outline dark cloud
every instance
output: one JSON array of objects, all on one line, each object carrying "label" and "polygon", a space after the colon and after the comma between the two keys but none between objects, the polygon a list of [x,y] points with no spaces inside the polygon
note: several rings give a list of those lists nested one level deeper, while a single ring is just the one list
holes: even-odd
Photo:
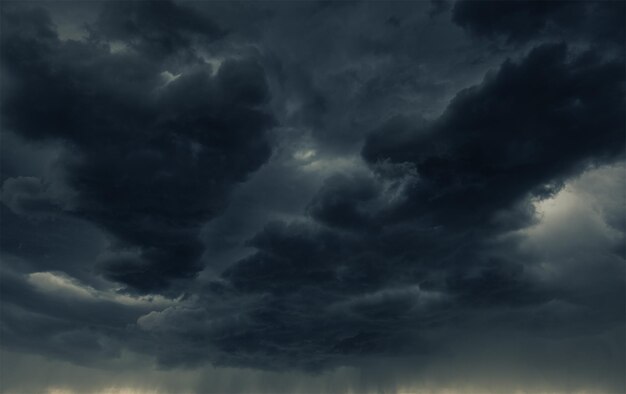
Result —
[{"label": "dark cloud", "polygon": [[430,15],[432,16],[436,16],[443,13],[449,9],[450,7],[450,3],[446,0],[431,0],[431,8]]},{"label": "dark cloud", "polygon": [[344,228],[355,228],[360,229],[372,222],[370,215],[374,209],[367,209],[366,204],[376,198],[379,190],[374,180],[367,177],[336,175],[327,180],[309,205],[309,212],[316,220],[331,226],[336,226]]},{"label": "dark cloud", "polygon": [[[613,2],[291,2],[130,2],[74,3],[2,4],[2,116],[0,269],[2,375],[11,374],[8,391],[50,391],[52,384],[84,391],[109,388],[112,373],[138,374],[151,390],[154,375],[183,377],[184,383],[163,386],[167,392],[382,392],[456,389],[481,392],[585,390],[612,393],[624,392],[624,187],[625,84],[623,3]],[[25,373],[10,360],[23,360],[101,378],[104,383],[59,374],[45,383],[19,384]]]},{"label": "dark cloud", "polygon": [[[262,69],[251,60],[226,61],[215,75],[210,65],[197,64],[177,77],[164,75],[160,65],[144,56],[141,48],[137,51],[111,52],[107,44],[59,40],[45,12],[36,10],[4,12],[3,57],[4,72],[11,82],[3,97],[3,126],[31,139],[59,140],[71,148],[62,157],[64,178],[73,195],[66,209],[69,213],[93,222],[114,236],[118,249],[128,249],[136,255],[102,262],[104,276],[141,291],[155,291],[166,287],[170,279],[191,277],[202,268],[197,261],[204,247],[197,237],[200,226],[223,210],[229,190],[267,160],[271,152],[263,132],[272,124],[272,117],[261,109],[268,96]],[[169,9],[181,18],[193,16],[195,23],[187,27],[197,30],[201,21],[198,15],[169,6],[140,2],[151,10],[146,16],[142,11],[135,16],[152,27],[161,7]],[[12,193],[13,180],[5,183],[5,193]]]},{"label": "dark cloud", "polygon": [[232,297],[258,297],[255,306],[241,316],[228,331],[238,335],[209,334],[214,346],[228,354],[224,358],[230,363],[242,363],[271,368],[294,366],[317,368],[346,363],[358,356],[371,357],[407,353],[428,354],[436,341],[429,344],[423,340],[423,336],[433,338],[433,330],[444,330],[486,311],[504,308],[526,308],[542,304],[557,296],[535,282],[519,261],[508,261],[499,256],[508,245],[497,244],[487,248],[483,241],[468,234],[450,235],[426,228],[414,227],[397,228],[373,235],[343,233],[304,225],[276,225],[259,234],[252,242],[259,251],[224,272],[225,283],[211,290]]},{"label": "dark cloud", "polygon": [[[572,301],[576,296],[552,289],[537,281],[516,239],[501,236],[532,224],[537,216],[529,198],[543,199],[557,194],[566,178],[588,167],[617,159],[623,154],[624,114],[624,72],[619,61],[604,58],[593,52],[569,54],[565,45],[545,45],[535,49],[519,62],[506,61],[497,73],[490,74],[481,85],[461,91],[438,120],[428,124],[397,118],[368,138],[362,154],[375,172],[370,174],[339,175],[328,179],[307,208],[313,222],[270,225],[250,242],[259,251],[226,270],[222,276],[234,294],[263,297],[242,321],[237,335],[217,336],[216,347],[237,356],[235,363],[257,360],[259,365],[332,364],[359,354],[382,355],[393,347],[389,341],[395,338],[416,353],[422,351],[420,338],[433,329],[445,330],[456,324],[481,324],[481,315],[513,308],[523,317],[530,310],[560,299]],[[333,320],[333,328],[316,331],[304,329]],[[509,317],[492,323],[502,329],[518,319]],[[327,337],[334,328],[341,336]],[[331,318],[337,309],[346,314]],[[398,328],[410,323],[412,331]],[[310,360],[301,354],[316,355]]]},{"label": "dark cloud", "polygon": [[453,21],[466,29],[479,36],[493,38],[500,36],[513,43],[519,43],[538,38],[562,38],[590,40],[600,44],[607,44],[616,45],[623,48],[624,37],[626,33],[623,15],[626,11],[624,3],[620,1],[530,1],[522,0],[493,2],[461,0],[455,3],[453,11]]},{"label": "dark cloud", "polygon": [[66,359],[85,365],[96,363],[102,358],[107,359],[119,356],[122,349],[120,340],[124,337],[131,338],[132,332],[131,325],[138,317],[155,307],[146,301],[127,299],[136,303],[124,303],[114,297],[104,297],[106,294],[57,273],[34,273],[26,276],[4,269],[1,278],[2,311],[3,321],[1,329],[4,347],[12,350],[39,354]]},{"label": "dark cloud", "polygon": [[96,36],[111,40],[119,40],[140,51],[155,57],[160,58],[184,51],[193,52],[192,45],[198,43],[206,43],[223,36],[224,33],[214,22],[183,4],[176,4],[170,1],[114,1],[105,4],[92,32]]},{"label": "dark cloud", "polygon": [[428,126],[414,129],[409,122],[397,122],[379,130],[368,139],[363,149],[363,156],[370,163],[389,161],[399,163],[408,162],[414,164],[421,180],[403,210],[413,210],[413,214],[432,216],[437,223],[456,225],[473,225],[489,219],[496,211],[508,209],[517,201],[531,195],[542,198],[558,190],[564,179],[588,165],[612,160],[623,153],[624,117],[624,70],[622,61],[603,58],[593,51],[570,55],[565,44],[541,46],[535,49],[520,63],[506,61],[497,73],[488,76],[481,85],[460,92],[440,119]]},{"label": "dark cloud", "polygon": [[[253,44],[255,49],[259,48],[274,87],[273,101],[280,121],[291,129],[301,130],[327,152],[339,152],[354,151],[372,125],[399,113],[435,114],[445,106],[446,101],[459,85],[464,86],[469,75],[483,72],[483,65],[470,65],[460,61],[442,62],[442,53],[473,57],[479,46],[465,42],[461,31],[448,28],[429,16],[429,3],[392,2],[384,6],[374,6],[361,2],[344,2],[337,4],[314,2],[301,2],[277,7],[269,3],[247,3],[245,7],[233,8],[211,4],[200,8],[212,12],[221,12],[220,19],[225,20],[239,44],[238,49]],[[283,142],[292,136],[286,133],[280,137]],[[428,38],[433,36],[439,37],[436,43]]]},{"label": "dark cloud", "polygon": [[2,190],[1,201],[15,213],[27,216],[31,215],[38,216],[53,213],[58,211],[60,207],[55,202],[47,187],[40,179],[33,177],[18,177],[14,178],[9,178],[5,180]]}]

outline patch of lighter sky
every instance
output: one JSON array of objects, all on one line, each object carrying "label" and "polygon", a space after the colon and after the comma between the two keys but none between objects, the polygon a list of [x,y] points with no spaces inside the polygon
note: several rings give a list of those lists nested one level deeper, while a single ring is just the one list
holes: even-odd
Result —
[{"label": "patch of lighter sky", "polygon": [[65,274],[52,272],[35,272],[27,275],[27,282],[41,293],[70,298],[77,298],[90,301],[104,300],[130,306],[160,306],[164,307],[172,305],[177,302],[173,299],[169,299],[159,295],[141,296],[132,296],[109,291],[98,290],[82,283],[80,281]]},{"label": "patch of lighter sky", "polygon": [[606,256],[624,240],[623,231],[613,225],[626,212],[624,196],[626,168],[623,163],[614,165],[591,169],[570,181],[554,197],[535,202],[534,206],[539,220],[536,224],[518,232],[523,236],[522,250],[541,256],[533,270],[541,279],[550,280],[559,275],[571,265],[577,264],[577,259],[571,260],[573,250],[577,256]]},{"label": "patch of lighter sky", "polygon": [[181,73],[177,74],[173,74],[169,71],[165,70],[167,71],[160,72],[162,73],[160,74],[164,81],[164,85],[162,86],[165,86],[179,78],[182,74]]}]

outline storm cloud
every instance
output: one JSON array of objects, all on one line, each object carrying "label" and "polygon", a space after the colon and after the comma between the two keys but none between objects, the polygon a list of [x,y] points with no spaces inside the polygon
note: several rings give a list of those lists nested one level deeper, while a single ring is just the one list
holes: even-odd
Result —
[{"label": "storm cloud", "polygon": [[[71,200],[63,202],[63,210],[96,224],[116,238],[113,256],[100,264],[105,276],[140,291],[153,291],[167,286],[170,280],[191,277],[202,268],[196,263],[204,248],[197,236],[200,226],[223,210],[229,190],[268,160],[271,150],[264,134],[273,118],[260,108],[269,96],[262,69],[253,60],[227,61],[217,70],[194,57],[175,61],[172,69],[164,69],[171,57],[182,56],[175,51],[187,49],[189,35],[211,39],[215,32],[196,13],[169,3],[113,3],[106,7],[98,23],[103,37],[118,40],[135,50],[116,52],[95,33],[85,42],[59,40],[46,14],[42,10],[6,11],[3,40],[3,64],[8,86],[3,98],[4,127],[32,140],[61,140],[68,152],[61,156],[62,177],[70,190]],[[9,207],[20,208],[27,204],[36,209],[36,202],[12,190],[19,179],[11,179],[5,183],[4,193],[11,194]],[[179,37],[169,34],[158,26],[164,25],[175,31],[186,25]],[[134,23],[123,23],[115,13],[127,15]],[[173,11],[175,18],[162,19]],[[158,56],[164,63],[153,61]]]},{"label": "storm cloud", "polygon": [[[625,345],[625,97],[624,8],[622,2],[346,2],[248,3],[159,1],[2,3],[2,135],[0,212],[2,392],[100,392],[119,389],[153,392],[385,392],[457,390],[461,392],[583,392],[616,393],[624,391]],[[26,364],[40,365],[57,373],[27,378]]]},{"label": "storm cloud", "polygon": [[454,22],[480,37],[494,38],[503,37],[510,43],[520,43],[540,38],[562,39],[566,37],[573,42],[581,40],[603,45],[615,45],[623,49],[623,40],[625,31],[623,17],[625,10],[623,2],[615,1],[585,1],[539,2],[520,0],[494,3],[462,0],[455,3],[452,13]]}]

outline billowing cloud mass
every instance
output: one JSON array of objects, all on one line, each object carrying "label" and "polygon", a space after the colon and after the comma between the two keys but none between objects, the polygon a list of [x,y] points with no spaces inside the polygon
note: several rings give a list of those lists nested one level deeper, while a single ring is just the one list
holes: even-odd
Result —
[{"label": "billowing cloud mass", "polygon": [[480,36],[494,38],[499,36],[504,38],[510,43],[522,43],[542,36],[560,40],[566,39],[570,41],[593,41],[597,44],[616,45],[623,50],[623,39],[625,31],[623,15],[626,11],[625,4],[619,1],[577,1],[539,2],[523,0],[517,0],[493,3],[467,0],[460,0],[455,3],[452,13],[454,22],[467,29],[472,33]]},{"label": "billowing cloud mass", "polygon": [[[128,2],[65,3],[3,3],[1,10],[2,144],[0,173],[1,257],[0,392],[312,393],[317,392],[576,392],[619,393],[626,390],[625,181],[626,89],[624,4],[620,2],[293,2]],[[28,364],[51,373],[31,373]]]},{"label": "billowing cloud mass", "polygon": [[[174,279],[191,277],[202,268],[197,262],[204,248],[198,237],[199,227],[223,210],[229,190],[268,160],[271,150],[264,133],[273,120],[261,107],[269,95],[262,68],[251,59],[228,60],[217,70],[188,48],[192,38],[215,39],[215,28],[191,10],[168,3],[112,3],[105,6],[94,33],[85,41],[59,40],[47,15],[41,10],[7,11],[2,45],[5,77],[9,82],[3,98],[4,127],[34,141],[60,140],[68,150],[60,157],[62,176],[72,196],[63,203],[63,210],[95,224],[115,238],[111,256],[99,264],[104,276],[140,291],[158,291]],[[27,197],[13,191],[20,179],[9,178],[4,189],[13,207],[28,205]],[[115,51],[101,36],[129,46],[128,50]]]}]

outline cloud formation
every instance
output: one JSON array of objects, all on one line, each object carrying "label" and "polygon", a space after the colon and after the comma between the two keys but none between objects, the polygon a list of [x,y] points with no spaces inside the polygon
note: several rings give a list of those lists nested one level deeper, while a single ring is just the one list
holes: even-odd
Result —
[{"label": "cloud formation", "polygon": [[[106,6],[88,42],[59,41],[46,14],[42,10],[6,11],[3,39],[3,66],[9,83],[3,98],[4,127],[32,140],[60,140],[67,148],[61,159],[64,179],[73,196],[64,209],[71,214],[94,223],[112,236],[119,255],[102,262],[101,270],[106,277],[141,292],[158,291],[168,286],[171,279],[190,278],[203,268],[197,263],[204,247],[198,238],[199,227],[223,210],[230,190],[266,161],[271,153],[264,131],[272,124],[272,117],[261,108],[269,96],[262,68],[252,60],[228,60],[217,71],[197,57],[185,59],[174,51],[189,46],[188,35],[213,38],[215,28],[196,13],[172,3],[112,3]],[[100,32],[104,38],[120,40],[131,48],[117,53],[107,41],[101,41]],[[26,201],[15,196],[9,206],[21,210]],[[5,182],[4,193],[13,193],[17,180]],[[171,56],[180,56],[172,69],[163,69]],[[125,14],[133,23],[122,23],[115,13]],[[162,25],[177,32],[182,29],[180,37],[162,29]],[[31,209],[36,209],[31,198]]]},{"label": "cloud formation", "polygon": [[616,45],[623,48],[624,26],[623,15],[625,10],[623,2],[605,1],[584,1],[539,2],[520,0],[501,2],[479,2],[467,0],[460,0],[455,3],[452,13],[454,22],[467,29],[477,36],[491,38],[503,37],[510,43],[520,43],[535,39],[542,38],[577,40],[592,41],[598,44]]},{"label": "cloud formation", "polygon": [[[396,119],[367,138],[362,154],[375,174],[330,177],[308,208],[313,222],[270,225],[250,243],[259,251],[228,269],[223,276],[238,294],[257,295],[262,301],[242,323],[243,335],[219,337],[218,344],[249,357],[276,359],[279,365],[308,364],[305,355],[316,355],[310,362],[335,360],[365,354],[400,353],[400,349],[429,351],[422,336],[507,309],[520,316],[567,296],[548,287],[532,275],[532,268],[516,250],[517,240],[504,235],[532,224],[536,213],[531,201],[554,196],[568,177],[590,166],[609,162],[623,154],[624,73],[619,60],[605,61],[588,52],[571,58],[563,44],[537,47],[517,64],[508,61],[480,85],[460,92],[440,118],[423,128],[412,129],[410,119]],[[605,116],[595,117],[600,108]]]},{"label": "cloud formation", "polygon": [[[82,392],[132,388],[158,392],[391,392],[456,389],[466,392],[623,392],[625,297],[625,71],[623,3],[615,2],[460,2],[339,3],[106,2],[89,4],[3,4],[1,46],[2,100],[0,276],[2,375],[0,392],[71,390]],[[59,372],[27,380],[23,362]],[[107,385],[112,374],[122,375],[120,388]]]}]

